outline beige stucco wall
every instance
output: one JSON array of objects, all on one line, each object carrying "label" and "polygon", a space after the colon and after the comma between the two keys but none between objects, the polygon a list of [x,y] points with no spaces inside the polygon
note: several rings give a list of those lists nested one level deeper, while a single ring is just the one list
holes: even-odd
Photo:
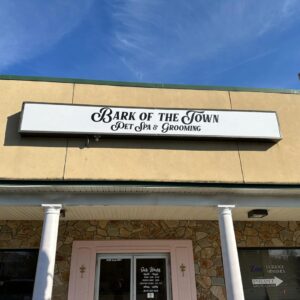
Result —
[{"label": "beige stucco wall", "polygon": [[272,145],[268,143],[262,143],[258,144],[252,143],[239,143],[240,154],[244,178],[245,182],[250,183],[256,182],[263,183],[271,183],[275,182],[286,183],[299,183],[300,181],[300,125],[300,95],[286,94],[264,93],[231,92],[232,108],[240,110],[269,110],[277,112],[280,125],[281,132],[283,139],[276,144]]},{"label": "beige stucco wall", "polygon": [[[102,141],[93,147],[80,149],[80,142],[72,141],[68,150],[65,177],[67,179],[105,179],[167,181],[221,181],[242,182],[242,177],[236,143],[225,143],[189,141],[138,141],[122,139],[118,141]],[[183,108],[213,108],[230,109],[230,100],[227,92],[145,88],[121,87],[94,85],[81,85],[75,85],[74,103],[97,104],[150,107]],[[226,150],[220,155],[222,149]]]},{"label": "beige stucco wall", "polygon": [[41,138],[37,139],[33,138],[21,138],[18,133],[19,117],[23,101],[54,102],[71,103],[72,99],[73,88],[72,84],[40,82],[0,80],[0,93],[1,97],[0,104],[0,179],[62,179],[63,177],[67,140],[63,139],[50,140],[46,138]]},{"label": "beige stucco wall", "polygon": [[[300,155],[300,121],[298,117],[300,110],[300,95],[296,94],[214,91],[175,89],[167,89],[81,84],[8,80],[0,80],[1,103],[0,116],[0,179],[83,180],[126,180],[187,182],[274,183],[300,183]],[[238,109],[257,110],[274,110],[278,113],[283,139],[278,143],[223,141],[138,140],[128,139],[104,139],[97,143],[92,141],[88,147],[84,138],[77,139],[20,137],[17,131],[22,101],[35,101],[46,102],[153,107],[184,108]]]},{"label": "beige stucco wall", "polygon": [[[61,221],[59,229],[53,293],[53,300],[63,300],[67,299],[72,244],[73,240],[102,240],[125,239],[192,239],[195,265],[195,276],[198,300],[224,300],[226,295],[220,245],[218,223],[214,221]],[[300,247],[300,222],[235,222],[235,229],[238,247]],[[41,234],[42,222],[36,221],[0,221],[0,249],[27,248],[38,248]]]}]

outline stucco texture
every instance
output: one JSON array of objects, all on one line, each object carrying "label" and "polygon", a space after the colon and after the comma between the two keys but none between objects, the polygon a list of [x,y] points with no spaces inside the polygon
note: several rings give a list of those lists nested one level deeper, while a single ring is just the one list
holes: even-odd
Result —
[{"label": "stucco texture", "polygon": [[[178,182],[259,183],[300,184],[300,158],[298,154],[300,150],[300,120],[298,116],[300,112],[300,94],[214,91],[198,90],[115,86],[107,85],[8,80],[0,80],[1,103],[0,118],[0,179],[32,180],[102,180]],[[86,138],[22,137],[18,134],[21,106],[24,101],[104,105],[133,106],[142,107],[224,109],[277,111],[283,139],[277,143],[232,141],[178,140],[169,140],[118,138],[119,139],[104,138],[97,142],[92,139],[88,142]]]},{"label": "stucco texture", "polygon": [[56,102],[71,103],[73,89],[72,84],[53,83],[45,82],[15,81],[0,80],[1,107],[0,112],[0,179],[62,179],[63,175],[67,142],[66,139],[30,138],[31,137],[21,138],[18,132],[20,117],[20,113],[23,101],[50,102]]},{"label": "stucco texture", "polygon": [[271,183],[275,182],[286,183],[300,183],[300,174],[299,170],[300,166],[300,117],[300,95],[296,94],[255,93],[235,92],[230,92],[233,109],[244,110],[262,110],[276,111],[278,116],[282,138],[277,144],[265,143],[261,143],[239,142],[239,148],[244,178],[245,183]]},{"label": "stucco texture", "polygon": [[[205,181],[242,182],[242,177],[236,142],[220,142],[169,140],[136,140],[124,139],[102,139],[97,143],[93,143],[88,147],[83,147],[83,140],[73,140],[69,142],[66,164],[65,179],[114,180],[168,181],[188,181],[192,182]],[[228,92],[212,91],[143,88],[75,84],[73,104],[113,105],[118,106],[180,108],[209,108],[230,109],[230,101]]]}]

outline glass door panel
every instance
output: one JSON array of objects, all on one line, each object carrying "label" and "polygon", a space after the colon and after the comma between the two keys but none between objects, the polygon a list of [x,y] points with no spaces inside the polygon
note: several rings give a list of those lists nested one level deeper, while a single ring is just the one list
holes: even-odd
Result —
[{"label": "glass door panel", "polygon": [[150,299],[161,300],[167,300],[168,289],[167,286],[166,260],[167,258],[146,258],[136,258],[135,262],[137,267],[135,268],[136,274],[135,278],[136,280],[136,300],[146,300]]},{"label": "glass door panel", "polygon": [[131,300],[131,258],[101,258],[99,261],[100,272],[99,275],[99,289],[98,300]]}]

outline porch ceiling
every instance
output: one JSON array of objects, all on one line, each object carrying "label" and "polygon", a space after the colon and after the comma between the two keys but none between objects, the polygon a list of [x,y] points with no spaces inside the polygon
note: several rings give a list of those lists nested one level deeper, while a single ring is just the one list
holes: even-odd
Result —
[{"label": "porch ceiling", "polygon": [[[176,206],[64,206],[66,212],[65,217],[60,220],[217,220],[218,215],[216,207]],[[237,221],[299,221],[300,212],[300,208],[268,208],[269,215],[267,217],[260,219],[248,219],[247,214],[249,210],[256,208],[256,207],[238,207],[233,210],[233,219]],[[43,211],[41,207],[37,206],[2,206],[0,210],[0,220],[43,220]]]},{"label": "porch ceiling", "polygon": [[215,185],[200,185],[193,184],[183,186],[179,184],[155,183],[150,184],[144,183],[114,183],[88,184],[54,183],[40,184],[0,183],[0,220],[42,220],[44,215],[40,204],[62,204],[66,211],[65,220],[163,220],[216,220],[218,215],[217,210],[217,205],[235,205],[233,212],[233,220],[249,220],[247,214],[249,210],[257,208],[267,209],[270,213],[267,217],[258,220],[267,221],[299,221],[300,211],[300,186],[285,186]]}]

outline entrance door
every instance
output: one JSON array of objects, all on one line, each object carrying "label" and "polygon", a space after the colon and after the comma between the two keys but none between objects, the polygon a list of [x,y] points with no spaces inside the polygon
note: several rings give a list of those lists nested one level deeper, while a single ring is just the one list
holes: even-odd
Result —
[{"label": "entrance door", "polygon": [[73,241],[68,300],[151,300],[196,300],[196,290],[194,264],[192,242],[187,240],[111,240],[107,241]]},{"label": "entrance door", "polygon": [[95,294],[94,299],[97,300],[153,300],[171,300],[170,273],[169,254],[118,254],[114,255],[108,254],[98,254],[97,257],[96,276],[95,281]]}]

